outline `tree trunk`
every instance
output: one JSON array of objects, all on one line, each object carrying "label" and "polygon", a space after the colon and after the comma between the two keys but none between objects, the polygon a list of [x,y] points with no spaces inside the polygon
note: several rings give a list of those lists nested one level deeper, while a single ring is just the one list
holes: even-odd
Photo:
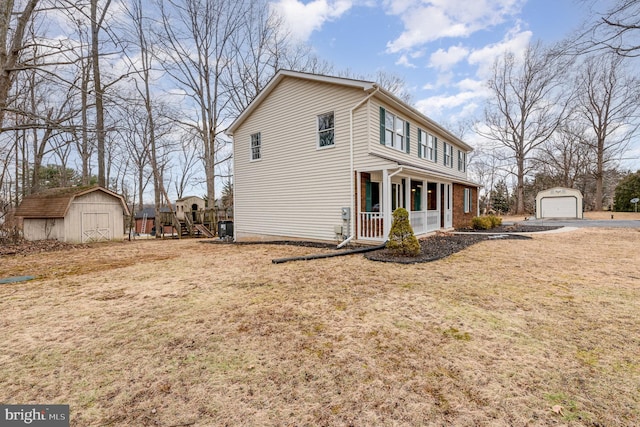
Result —
[{"label": "tree trunk", "polygon": [[9,93],[13,82],[12,75],[17,71],[16,66],[22,50],[25,31],[37,4],[39,0],[29,0],[20,14],[17,20],[13,34],[13,38],[8,45],[8,36],[11,30],[11,16],[13,12],[14,0],[3,0],[3,6],[0,6],[0,130],[4,121],[4,116],[7,106]]}]

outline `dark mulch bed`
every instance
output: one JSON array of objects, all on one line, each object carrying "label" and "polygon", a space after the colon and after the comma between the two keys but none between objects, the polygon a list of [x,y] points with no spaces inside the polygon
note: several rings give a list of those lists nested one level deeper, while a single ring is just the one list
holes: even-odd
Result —
[{"label": "dark mulch bed", "polygon": [[498,235],[483,233],[452,234],[450,233],[438,233],[423,239],[420,239],[421,251],[420,255],[416,257],[400,257],[396,256],[390,251],[386,249],[381,250],[364,254],[366,258],[373,261],[390,262],[409,264],[433,261],[444,258],[460,251],[480,241],[502,239],[530,239],[530,237],[507,233]]}]

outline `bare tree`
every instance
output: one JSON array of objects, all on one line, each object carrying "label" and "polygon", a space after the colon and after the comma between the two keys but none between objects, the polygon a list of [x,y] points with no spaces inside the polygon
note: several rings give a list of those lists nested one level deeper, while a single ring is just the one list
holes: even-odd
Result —
[{"label": "bare tree", "polygon": [[567,102],[565,95],[560,88],[563,82],[562,77],[566,64],[560,64],[560,57],[552,54],[543,48],[539,42],[528,46],[520,60],[515,54],[507,52],[494,63],[492,77],[487,83],[492,95],[485,108],[484,123],[475,125],[477,133],[507,150],[515,163],[516,187],[516,214],[525,213],[524,196],[524,179],[531,167],[530,159],[534,150],[547,141],[558,127],[565,115]]},{"label": "bare tree", "polygon": [[24,46],[23,44],[27,29],[31,19],[39,0],[30,0],[25,3],[23,10],[13,10],[16,6],[14,0],[4,0],[0,6],[0,129],[2,128],[5,112],[8,104],[7,102],[16,72],[21,69],[20,59]]},{"label": "bare tree", "polygon": [[577,82],[577,110],[589,129],[591,134],[587,141],[595,155],[595,166],[593,172],[596,182],[595,209],[601,211],[603,204],[604,188],[603,183],[604,173],[609,163],[620,158],[627,148],[630,140],[638,128],[637,113],[640,109],[640,80],[625,69],[624,57],[614,54],[600,55],[587,58],[582,65]]},{"label": "bare tree", "polygon": [[535,160],[535,168],[537,172],[545,175],[554,177],[557,181],[559,185],[570,188],[574,188],[578,179],[588,174],[592,157],[591,149],[586,140],[586,129],[583,123],[569,119],[564,122],[547,142],[541,146]]},{"label": "bare tree", "polygon": [[185,134],[182,139],[181,146],[177,154],[177,165],[173,165],[178,167],[178,175],[175,179],[174,184],[174,188],[177,194],[177,198],[181,198],[185,195],[185,191],[187,187],[191,182],[195,176],[196,172],[196,164],[198,160],[197,150],[194,146],[193,138],[189,134]]},{"label": "bare tree", "polygon": [[[581,32],[573,43],[579,51],[584,53],[599,50],[609,50],[621,56],[630,57],[640,57],[640,2],[636,0],[615,0],[607,10],[589,14],[596,17],[595,21],[587,24],[587,28]],[[591,7],[602,4],[592,0],[581,0],[586,7]]]},{"label": "bare tree", "polygon": [[203,159],[209,207],[215,203],[216,166],[230,158],[231,154],[224,150],[226,141],[222,138],[223,126],[230,118],[229,109],[230,98],[223,83],[223,78],[228,71],[232,61],[231,37],[240,27],[245,1],[223,0],[212,2],[205,0],[171,0],[160,3],[163,33],[161,39],[163,48],[160,53],[165,70],[185,92],[194,114],[189,118],[175,118],[185,129],[198,137],[202,144]]}]

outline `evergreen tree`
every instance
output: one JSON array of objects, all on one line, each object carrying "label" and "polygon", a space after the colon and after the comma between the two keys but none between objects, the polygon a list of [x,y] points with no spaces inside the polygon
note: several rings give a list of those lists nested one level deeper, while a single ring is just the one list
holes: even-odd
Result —
[{"label": "evergreen tree", "polygon": [[509,212],[510,208],[510,199],[507,186],[504,180],[500,180],[495,186],[491,193],[491,205],[493,210],[499,214],[503,214]]},{"label": "evergreen tree", "polygon": [[401,256],[416,256],[420,253],[421,247],[414,233],[409,221],[409,214],[407,210],[403,208],[397,208],[393,213],[393,221],[389,235],[387,246],[394,254]]},{"label": "evergreen tree", "polygon": [[629,201],[635,198],[640,198],[640,170],[635,173],[628,175],[620,181],[615,190],[614,203],[614,209],[619,212],[634,211],[636,205]]}]

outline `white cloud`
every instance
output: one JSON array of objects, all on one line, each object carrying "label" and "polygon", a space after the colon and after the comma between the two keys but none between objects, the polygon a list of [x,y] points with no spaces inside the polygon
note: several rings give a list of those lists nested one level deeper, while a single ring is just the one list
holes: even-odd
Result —
[{"label": "white cloud", "polygon": [[297,0],[278,0],[275,2],[270,3],[271,8],[283,18],[290,31],[293,38],[299,41],[306,41],[314,31],[319,30],[326,21],[330,21],[338,18],[352,8],[353,2],[349,0],[315,0],[307,3]]},{"label": "white cloud", "polygon": [[417,68],[415,64],[414,64],[409,60],[407,55],[404,54],[400,56],[400,57],[396,62],[395,64],[398,65],[404,66],[410,68]]},{"label": "white cloud", "polygon": [[497,43],[488,45],[480,49],[475,50],[469,55],[468,59],[469,65],[475,65],[478,67],[477,76],[487,79],[490,75],[492,66],[496,58],[502,55],[506,52],[520,53],[524,53],[532,37],[532,31],[524,31],[520,32],[518,27],[508,33],[503,40]]},{"label": "white cloud", "polygon": [[387,51],[391,53],[415,49],[426,43],[445,37],[467,37],[477,31],[495,26],[505,21],[506,18],[515,14],[520,10],[525,0],[477,0],[473,1],[463,0],[389,0],[386,5],[388,14],[400,16],[404,26],[404,31],[400,36],[387,44]]},{"label": "white cloud", "polygon": [[429,66],[437,69],[441,71],[445,71],[451,69],[456,64],[466,58],[469,53],[468,49],[459,45],[457,46],[452,46],[446,51],[441,48],[430,55]]}]

